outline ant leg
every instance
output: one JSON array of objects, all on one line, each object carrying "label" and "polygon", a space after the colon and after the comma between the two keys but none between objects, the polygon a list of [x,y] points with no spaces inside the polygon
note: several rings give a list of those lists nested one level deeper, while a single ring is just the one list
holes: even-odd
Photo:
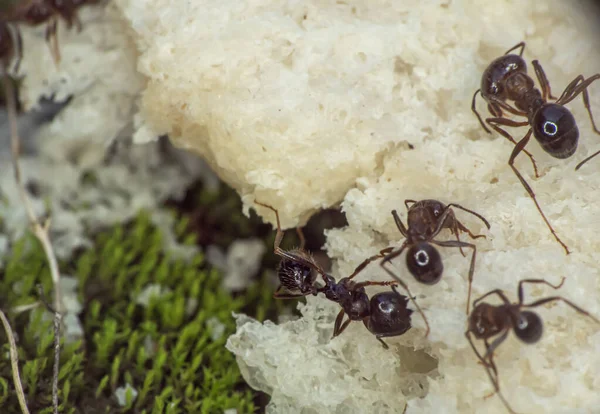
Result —
[{"label": "ant leg", "polygon": [[[498,371],[495,363],[493,359],[494,355],[492,351],[487,357],[488,363],[489,365],[492,369],[494,373],[496,379],[498,379]],[[487,355],[487,351],[490,347],[490,345],[487,338],[483,340],[486,348],[486,353]]]},{"label": "ant leg", "polygon": [[494,111],[489,111],[494,114],[499,113],[500,115],[495,117],[502,117],[502,111],[503,109],[508,112],[514,115],[523,117],[528,118],[528,113],[520,110],[510,105],[506,102],[493,97],[491,98],[493,102],[492,102]]},{"label": "ant leg", "polygon": [[520,42],[511,48],[507,51],[506,51],[504,55],[508,55],[511,52],[515,50],[520,48],[519,56],[522,56],[525,46],[525,42],[524,41]]},{"label": "ant leg", "polygon": [[282,293],[282,288],[281,286],[274,292],[273,297],[277,299],[294,299],[302,297],[307,295],[302,294]]},{"label": "ant leg", "polygon": [[540,84],[542,91],[543,100],[546,101],[549,99],[556,100],[558,99],[552,95],[551,91],[551,87],[546,75],[541,65],[538,60],[533,60],[532,63],[537,78]]},{"label": "ant leg", "polygon": [[481,93],[481,89],[477,89],[474,94],[472,100],[471,111],[475,114],[481,125],[488,134],[491,134],[491,132],[485,125],[481,117],[476,108],[476,96]]},{"label": "ant leg", "polygon": [[352,320],[348,318],[342,325],[342,322],[344,314],[344,310],[342,309],[336,318],[335,324],[334,327],[334,332],[332,338],[332,339],[338,336],[345,330]]},{"label": "ant leg", "polygon": [[400,279],[397,275],[386,267],[385,268],[385,263],[386,263],[397,257],[403,252],[407,245],[406,240],[399,250],[395,252],[391,253],[387,256],[380,262],[380,266],[394,279],[398,282],[398,283],[408,294],[408,296],[415,306],[417,310],[421,315],[424,321],[426,326],[426,330],[425,337],[427,337],[430,331],[430,327],[427,319],[424,313],[421,308],[416,301],[415,297],[413,296],[405,282]]},{"label": "ant leg", "polygon": [[278,210],[271,206],[257,201],[255,199],[255,204],[262,206],[271,210],[275,213],[277,227],[277,231],[274,243],[274,251],[276,252],[280,249],[280,245],[283,238],[284,234],[281,228],[279,214],[278,215]]},{"label": "ant leg", "polygon": [[559,289],[563,285],[566,278],[564,277],[563,277],[558,285],[555,285],[543,279],[525,279],[520,281],[518,285],[518,291],[519,305],[523,305],[523,286],[525,283],[536,284],[544,284],[549,286],[553,288],[554,289]]},{"label": "ant leg", "polygon": [[[456,241],[460,243],[461,242],[459,234],[460,230],[460,228],[458,224],[458,221],[453,213],[452,215],[454,224],[453,229],[452,227],[451,231],[456,237]],[[460,246],[459,249],[463,257],[465,257],[465,254],[462,248],[462,246]]]},{"label": "ant leg", "polygon": [[406,199],[404,202],[405,206],[408,211],[409,207],[409,203],[412,204],[414,204],[418,202],[415,200],[410,199]]},{"label": "ant leg", "polygon": [[476,247],[474,244],[463,242],[459,240],[441,241],[443,242],[431,240],[431,243],[439,246],[446,247],[458,247],[462,251],[462,247],[467,247],[473,249],[469,270],[468,277],[468,288],[467,301],[466,314],[469,315],[471,294],[472,288],[472,283],[474,275],[474,271],[476,258]]},{"label": "ant leg", "polygon": [[488,109],[489,113],[493,115],[495,117],[502,117],[503,115],[502,109],[497,105],[495,104],[490,104],[492,103],[488,104]]},{"label": "ant leg", "polygon": [[[489,360],[492,356],[494,352],[498,347],[499,345],[505,341],[508,336],[509,332],[510,332],[509,329],[505,329],[501,336],[500,336],[493,341],[488,347],[487,345],[486,353],[483,357],[484,360],[488,359]],[[497,374],[497,371],[494,367],[494,370]],[[490,365],[493,363],[491,361]]]},{"label": "ant leg", "polygon": [[544,214],[538,202],[532,189],[519,172],[514,165],[515,159],[520,152],[523,151],[525,146],[528,142],[530,138],[532,133],[532,129],[530,128],[527,133],[524,137],[515,147],[509,159],[508,163],[511,168],[534,202],[540,214],[553,235],[558,243],[563,247],[566,252],[566,255],[570,253],[566,244],[560,239]]},{"label": "ant leg", "polygon": [[[519,123],[519,125],[513,125],[515,122],[504,118],[489,118],[485,120],[493,129],[507,139],[516,146],[518,144],[511,135],[506,131],[497,125],[515,126],[525,126],[529,125],[527,122]],[[530,159],[534,169],[535,178],[539,178],[539,175],[536,162],[533,156],[530,152],[523,148],[523,151]]]},{"label": "ant leg", "polygon": [[557,301],[561,301],[568,305],[578,312],[590,318],[596,322],[600,324],[600,320],[599,320],[588,312],[584,310],[570,301],[562,297],[556,296],[558,297],[552,297],[541,299],[530,304],[525,304],[521,306],[529,308],[537,307],[550,302]]},{"label": "ant leg", "polygon": [[58,44],[57,31],[57,25],[58,21],[56,17],[53,17],[51,21],[47,24],[45,38],[49,45],[54,61],[57,66],[59,65],[61,59],[60,52]]},{"label": "ant leg", "polygon": [[[596,126],[591,109],[591,106],[589,100],[589,94],[587,90],[591,83],[592,83],[600,78],[600,74],[596,74],[587,79],[584,80],[583,76],[579,75],[572,83],[572,88],[567,87],[567,88],[563,94],[564,96],[563,100],[560,99],[556,102],[564,106],[566,104],[575,98],[581,93],[583,99],[584,105],[589,115],[592,126],[594,130],[597,134],[600,134],[600,130]],[[564,95],[568,89],[569,90],[568,94]],[[580,80],[583,83],[579,83]]]},{"label": "ant leg", "polygon": [[301,227],[296,227],[296,231],[299,238],[300,243],[299,250],[304,250],[305,244],[306,244],[305,237],[304,235]]},{"label": "ant leg", "polygon": [[492,373],[495,369],[495,363],[493,366],[494,368],[484,359],[476,348],[470,335],[470,331],[466,331],[465,335],[477,357],[484,367],[489,378],[494,388],[494,392],[498,395],[511,414],[516,414],[512,409],[506,400],[501,392],[497,374],[497,370],[495,371],[496,377],[493,376]]},{"label": "ant leg", "polygon": [[504,293],[501,289],[495,289],[485,294],[477,299],[473,302],[473,307],[476,307],[478,303],[482,301],[485,298],[494,294],[500,297],[500,298],[506,305],[510,305],[510,302]]},{"label": "ant leg", "polygon": [[354,271],[347,279],[349,280],[353,278],[364,269],[367,265],[373,261],[383,257],[387,254],[393,251],[393,247],[389,247],[382,250],[377,254],[370,257],[366,259],[360,264],[356,267]]},{"label": "ant leg", "polygon": [[406,228],[399,217],[397,212],[396,210],[392,210],[392,212],[391,212],[395,221],[396,226],[404,237],[408,237]]},{"label": "ant leg", "polygon": [[395,281],[380,281],[382,282],[376,281],[365,281],[363,282],[358,283],[355,285],[359,287],[374,286],[397,286],[397,282]]},{"label": "ant leg", "polygon": [[15,33],[15,56],[14,73],[18,73],[23,54],[23,44],[21,32],[18,26],[19,25],[15,25],[13,29]]},{"label": "ant leg", "polygon": [[[447,207],[454,207],[458,208],[475,216],[481,220],[486,226],[489,230],[491,227],[488,221],[481,215],[472,210],[466,208],[460,205],[454,203],[450,203]],[[468,232],[473,238],[482,237],[486,237],[484,236],[474,236],[467,230],[462,230]]]},{"label": "ant leg", "polygon": [[382,340],[380,336],[376,335],[376,339],[383,345],[384,349],[389,349],[389,346]]}]

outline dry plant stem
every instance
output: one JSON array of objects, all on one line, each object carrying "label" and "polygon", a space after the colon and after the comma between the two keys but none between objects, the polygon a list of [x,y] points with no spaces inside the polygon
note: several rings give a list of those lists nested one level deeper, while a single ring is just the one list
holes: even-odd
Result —
[{"label": "dry plant stem", "polygon": [[22,385],[19,372],[17,347],[10,324],[4,312],[0,310],[0,317],[9,342],[11,363],[13,378],[17,395],[21,408],[22,414],[29,414],[30,412],[28,409]]},{"label": "dry plant stem", "polygon": [[18,135],[17,119],[16,114],[16,107],[12,85],[6,74],[3,78],[6,96],[11,136],[11,148],[13,159],[13,165],[15,178],[20,196],[22,200],[35,236],[41,243],[48,261],[55,292],[54,303],[54,307],[59,313],[62,309],[62,305],[59,282],[60,276],[57,260],[50,241],[48,231],[50,223],[48,218],[42,225],[35,214],[30,200],[26,193],[25,189],[22,182],[19,160],[20,150],[20,139]]},{"label": "dry plant stem", "polygon": [[42,285],[38,285],[38,289],[41,301],[50,313],[51,312],[54,316],[53,322],[54,328],[54,354],[53,377],[52,391],[53,409],[54,414],[58,414],[58,384],[60,352],[60,336],[61,318],[61,314],[51,307],[47,301],[46,301]]},{"label": "dry plant stem", "polygon": [[[16,110],[16,106],[12,84],[5,72],[3,78],[10,127],[11,141],[11,148],[14,172],[16,182],[20,196],[28,216],[33,232],[42,245],[44,251],[47,258],[54,287],[54,310],[47,305],[54,314],[54,334],[55,356],[53,371],[53,383],[52,390],[53,410],[55,414],[58,414],[58,379],[60,348],[60,326],[62,305],[60,289],[60,275],[57,260],[52,247],[48,231],[51,220],[47,219],[42,226],[35,214],[30,200],[26,193],[25,189],[22,182],[19,160],[20,150],[20,139],[18,133]],[[14,338],[11,347],[11,354],[14,343]]]}]

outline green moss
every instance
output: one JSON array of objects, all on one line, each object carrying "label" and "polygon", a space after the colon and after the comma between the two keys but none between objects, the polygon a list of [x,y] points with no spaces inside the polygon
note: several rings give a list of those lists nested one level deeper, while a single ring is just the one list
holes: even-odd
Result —
[{"label": "green moss", "polygon": [[[128,226],[118,226],[97,236],[94,249],[83,252],[74,262],[61,264],[62,273],[78,278],[78,296],[85,309],[80,316],[85,334],[83,341],[63,346],[61,354],[60,387],[61,413],[217,413],[229,408],[236,408],[240,414],[253,412],[255,395],[243,382],[233,356],[224,347],[226,339],[235,329],[231,313],[246,310],[262,319],[278,309],[269,285],[257,283],[244,295],[233,297],[221,288],[221,275],[205,263],[201,253],[186,262],[170,257],[162,251],[162,236],[144,213]],[[51,315],[41,309],[9,316],[19,339],[19,353],[23,383],[30,410],[35,413],[51,413],[52,343],[53,339]],[[36,284],[42,283],[46,292],[51,292],[50,278],[42,250],[30,236],[16,245],[6,263],[0,282],[0,300],[4,310],[36,301]],[[0,413],[19,413],[19,409],[12,382],[6,337],[2,331],[0,338]],[[136,304],[135,299],[145,288],[158,283],[166,291],[159,297],[152,298],[147,306]],[[128,392],[126,408],[118,406],[114,391],[128,383],[139,392],[136,399]],[[211,329],[214,318],[224,325],[224,335],[214,338]],[[190,299],[197,300],[197,306],[190,312]],[[187,224],[180,222],[179,229],[183,234]],[[194,237],[184,236],[188,243],[195,243]]]}]

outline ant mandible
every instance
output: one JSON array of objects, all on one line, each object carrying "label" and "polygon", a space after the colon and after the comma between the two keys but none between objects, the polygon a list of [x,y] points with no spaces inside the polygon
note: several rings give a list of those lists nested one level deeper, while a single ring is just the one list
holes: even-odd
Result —
[{"label": "ant mandible", "polygon": [[[379,265],[406,290],[418,311],[423,318],[426,325],[426,332],[424,336],[428,336],[430,329],[427,319],[405,283],[393,272],[384,265],[400,255],[407,247],[406,264],[409,271],[420,283],[431,285],[438,283],[441,278],[443,270],[443,263],[439,253],[432,244],[444,247],[458,247],[464,257],[463,247],[473,249],[468,277],[467,314],[469,313],[469,306],[476,254],[476,248],[474,244],[460,241],[459,232],[465,232],[474,240],[485,235],[475,235],[457,219],[452,208],[458,208],[471,214],[482,220],[489,230],[490,225],[484,217],[473,211],[454,203],[446,205],[436,200],[427,199],[421,201],[405,200],[404,204],[407,209],[407,227],[403,224],[396,210],[391,211],[397,227],[405,239],[398,250],[393,251],[393,247],[385,248],[378,254],[368,258],[358,266],[355,272],[361,270],[371,262],[383,256],[384,258]],[[434,240],[443,229],[448,229],[456,236],[457,240],[442,241]]]},{"label": "ant mandible", "polygon": [[[333,337],[340,335],[352,321],[363,321],[365,326],[382,344],[387,350],[388,346],[381,338],[402,335],[411,327],[410,320],[411,310],[407,308],[408,298],[398,293],[395,288],[395,282],[389,281],[380,282],[372,281],[356,282],[352,280],[366,265],[362,264],[348,277],[343,278],[338,282],[324,271],[304,249],[304,239],[301,230],[296,228],[302,244],[299,248],[288,251],[284,251],[280,246],[283,236],[278,211],[270,205],[255,201],[256,204],[272,210],[276,215],[277,231],[274,244],[274,253],[282,257],[278,270],[280,285],[273,296],[283,299],[299,297],[324,293],[326,298],[339,304],[342,308],[335,320]],[[382,292],[375,294],[370,300],[365,291],[365,286],[392,286],[392,292]],[[316,282],[317,275],[321,275],[326,285],[320,286]],[[348,315],[348,320],[343,321],[344,315]],[[383,257],[381,253],[378,257]]]},{"label": "ant mandible", "polygon": [[[543,323],[541,318],[534,312],[525,309],[537,307],[550,302],[561,301],[570,306],[578,312],[591,318],[598,324],[600,321],[593,316],[570,301],[560,296],[543,298],[529,304],[524,304],[523,285],[527,283],[534,284],[544,284],[558,290],[563,284],[566,279],[563,277],[559,285],[554,285],[542,279],[529,279],[521,280],[518,285],[518,303],[511,303],[501,289],[497,289],[489,292],[473,302],[474,309],[468,320],[468,328],[465,335],[478,359],[485,368],[488,376],[494,387],[494,393],[497,393],[506,407],[511,413],[515,413],[510,406],[500,391],[497,368],[493,358],[493,353],[507,337],[512,329],[516,335],[523,343],[532,344],[539,341],[543,332]],[[504,303],[500,305],[491,305],[487,303],[479,303],[485,298],[492,295],[497,295]],[[475,346],[471,334],[477,339],[484,341],[486,351],[483,357]],[[489,341],[492,337],[497,337],[490,343]]]},{"label": "ant mandible", "polygon": [[[515,145],[508,162],[509,165],[534,202],[540,214],[553,235],[569,255],[569,248],[558,236],[543,212],[532,189],[514,165],[515,158],[523,151],[528,155],[533,165],[536,178],[540,177],[533,156],[525,149],[532,134],[547,154],[559,159],[564,159],[573,155],[577,149],[579,134],[576,120],[570,111],[564,106],[581,94],[595,133],[600,134],[595,124],[589,101],[588,88],[592,82],[600,79],[600,74],[596,74],[586,79],[581,75],[577,76],[565,89],[558,99],[552,95],[549,82],[541,65],[537,60],[533,60],[532,64],[541,89],[536,88],[533,80],[527,73],[527,65],[522,57],[525,47],[525,42],[521,42],[490,63],[483,74],[480,88],[473,94],[472,109],[485,131],[490,133],[476,109],[476,99],[478,92],[488,104],[488,110],[493,117],[485,120],[487,124]],[[524,137],[518,142],[500,126],[517,127],[530,127]],[[525,121],[514,121],[503,116],[504,111],[528,119]],[[576,169],[599,153],[600,151],[579,164]],[[518,55],[510,52],[520,49]],[[514,106],[507,102],[512,101]]]}]

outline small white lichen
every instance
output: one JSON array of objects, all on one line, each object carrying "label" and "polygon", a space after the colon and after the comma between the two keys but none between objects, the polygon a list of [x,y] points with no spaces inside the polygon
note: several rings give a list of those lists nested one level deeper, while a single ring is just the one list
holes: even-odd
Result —
[{"label": "small white lichen", "polygon": [[134,388],[128,383],[123,387],[118,387],[114,392],[117,399],[119,405],[123,407],[137,398],[138,391]]}]

